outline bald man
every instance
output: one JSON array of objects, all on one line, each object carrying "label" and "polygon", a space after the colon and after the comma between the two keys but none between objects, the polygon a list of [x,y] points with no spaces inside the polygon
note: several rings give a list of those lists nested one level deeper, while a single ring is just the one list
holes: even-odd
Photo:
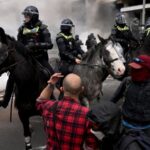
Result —
[{"label": "bald man", "polygon": [[78,98],[83,89],[81,78],[78,75],[74,74],[69,74],[64,78],[63,83],[63,87],[61,87],[64,92],[64,98],[60,101],[53,101],[49,100],[50,97],[53,91],[54,86],[57,82],[59,79],[63,77],[60,73],[55,73],[55,74],[51,76],[50,81],[49,79],[48,84],[42,92],[37,100],[37,105],[36,103],[37,108],[41,113],[43,117],[45,128],[45,129],[47,136],[47,150],[83,150],[85,146],[87,150],[96,150],[97,148],[97,140],[96,138],[90,131],[92,124],[87,120],[86,116],[89,110],[85,107],[80,105]]}]

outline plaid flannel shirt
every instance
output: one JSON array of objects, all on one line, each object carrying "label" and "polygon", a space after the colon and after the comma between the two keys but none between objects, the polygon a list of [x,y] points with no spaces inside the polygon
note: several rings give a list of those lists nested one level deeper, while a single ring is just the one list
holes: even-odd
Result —
[{"label": "plaid flannel shirt", "polygon": [[[65,97],[60,101],[58,102],[55,121],[56,125],[54,129],[53,114],[51,110],[50,112],[51,107],[53,106],[55,102],[50,100],[38,100],[36,105],[38,110],[40,110],[44,120],[45,130],[47,134],[47,150],[83,150],[83,146],[84,144],[92,150],[96,148],[97,146],[97,139],[90,131],[92,123],[87,120],[86,116],[89,110],[85,107],[80,105],[77,100],[69,98],[70,97]],[[58,138],[55,137],[57,133]],[[58,143],[57,138],[59,141]],[[56,132],[55,131],[56,128]]]}]

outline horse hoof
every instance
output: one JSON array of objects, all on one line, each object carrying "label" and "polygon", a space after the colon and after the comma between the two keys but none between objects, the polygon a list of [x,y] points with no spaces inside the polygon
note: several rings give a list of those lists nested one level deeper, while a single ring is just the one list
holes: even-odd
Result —
[{"label": "horse hoof", "polygon": [[32,150],[31,139],[31,137],[29,136],[27,137],[25,137],[25,146],[26,150]]},{"label": "horse hoof", "polygon": [[26,149],[27,150],[32,150],[32,146],[31,143],[25,143]]},{"label": "horse hoof", "polygon": [[30,146],[26,146],[26,150],[32,150],[32,147]]}]

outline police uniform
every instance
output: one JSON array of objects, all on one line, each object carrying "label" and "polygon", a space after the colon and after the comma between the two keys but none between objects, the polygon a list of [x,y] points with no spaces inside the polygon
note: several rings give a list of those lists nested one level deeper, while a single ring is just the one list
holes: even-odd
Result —
[{"label": "police uniform", "polygon": [[75,48],[75,41],[72,35],[73,34],[66,35],[63,33],[61,32],[57,34],[56,40],[59,52],[60,60],[61,58],[61,63],[59,68],[60,72],[62,72],[63,75],[67,75],[67,74],[72,72],[73,71],[73,67],[75,63],[75,59],[77,58],[77,52]]},{"label": "police uniform", "polygon": [[46,25],[42,24],[41,20],[40,22],[39,20],[34,26],[34,27],[29,26],[25,24],[23,25],[19,28],[18,37],[18,41],[19,41],[25,45],[28,49],[28,53],[30,53],[43,67],[48,69],[50,73],[54,73],[53,69],[51,67],[48,62],[48,55],[47,50],[52,48],[53,46],[52,42],[51,41],[51,37]]},{"label": "police uniform", "polygon": [[114,25],[113,30],[112,28],[111,36],[112,40],[116,41],[114,42],[119,42],[123,48],[124,50],[124,54],[126,54],[128,52],[130,41],[136,41],[134,42],[138,43],[137,41],[133,36],[128,26],[126,25],[122,26],[122,27],[118,25]]}]

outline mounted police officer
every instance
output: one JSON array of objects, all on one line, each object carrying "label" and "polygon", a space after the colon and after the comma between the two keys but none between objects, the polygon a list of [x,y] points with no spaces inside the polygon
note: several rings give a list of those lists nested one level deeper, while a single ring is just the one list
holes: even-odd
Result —
[{"label": "mounted police officer", "polygon": [[129,51],[129,47],[132,41],[135,41],[133,42],[138,44],[138,41],[133,37],[132,33],[126,23],[126,21],[125,16],[121,13],[120,13],[116,15],[115,21],[116,23],[113,28],[110,36],[113,41],[120,43],[122,47],[124,50],[124,55],[126,55]]},{"label": "mounted police officer", "polygon": [[52,49],[53,45],[51,41],[51,36],[49,31],[47,25],[43,24],[39,19],[39,13],[38,9],[34,6],[27,6],[22,13],[24,15],[25,21],[24,19],[24,24],[19,28],[18,35],[18,41],[19,41],[25,45],[28,49],[28,53],[36,59],[39,63],[41,67],[51,73],[55,73],[54,72],[51,66],[49,65],[48,60],[48,55],[47,51],[48,49]]},{"label": "mounted police officer", "polygon": [[59,52],[59,54],[61,61],[60,67],[60,71],[64,76],[73,71],[73,68],[75,64],[80,64],[81,60],[78,56],[78,54],[82,54],[81,53],[77,48],[75,42],[75,40],[72,33],[72,29],[74,26],[73,22],[69,19],[65,19],[61,22],[60,31],[61,29],[60,33],[57,34],[56,40]]},{"label": "mounted police officer", "polygon": [[[64,77],[68,74],[73,72],[74,66],[76,64],[80,64],[81,62],[81,58],[79,56],[80,53],[82,56],[82,52],[79,50],[78,50],[76,45],[75,40],[72,33],[74,26],[73,22],[69,19],[68,18],[63,20],[62,21],[60,27],[60,32],[57,34],[56,41],[58,47],[60,59],[59,73],[60,71],[64,76]],[[62,83],[63,79],[61,79],[57,84],[58,90],[62,85]],[[60,100],[63,96],[63,93],[61,91],[59,98]]]},{"label": "mounted police officer", "polygon": [[[39,12],[37,8],[33,6],[29,6],[25,8],[22,14],[24,15],[25,19],[24,23],[19,29],[18,37],[18,41],[19,41],[26,46],[27,50],[28,51],[22,51],[23,54],[32,56],[32,57],[39,65],[39,66],[44,73],[44,77],[49,77],[49,75],[54,73],[54,72],[51,66],[49,65],[48,60],[48,55],[47,50],[52,48],[53,46],[52,42],[51,41],[51,37],[46,25],[42,24],[42,23],[39,19]],[[10,73],[7,83],[5,93],[3,100],[4,101],[0,101],[0,106],[7,107],[8,104],[14,87],[14,78]]]}]

